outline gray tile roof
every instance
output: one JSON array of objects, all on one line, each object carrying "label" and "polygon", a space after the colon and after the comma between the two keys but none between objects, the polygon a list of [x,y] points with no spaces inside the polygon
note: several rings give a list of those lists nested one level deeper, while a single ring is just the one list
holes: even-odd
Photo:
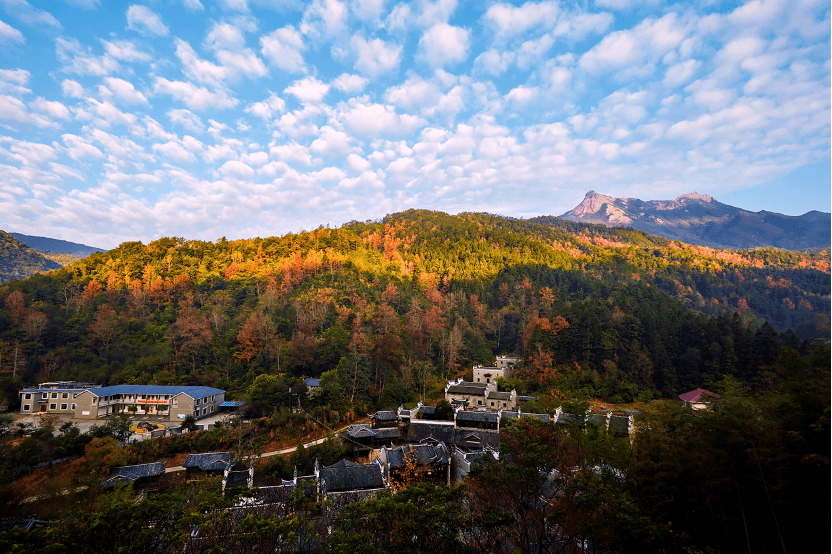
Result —
[{"label": "gray tile roof", "polygon": [[385,485],[379,464],[360,465],[346,460],[342,460],[332,465],[321,468],[318,477],[322,490],[329,492],[351,491],[383,488]]},{"label": "gray tile roof", "polygon": [[369,425],[365,424],[353,424],[347,429],[347,433],[349,437],[354,439],[361,438],[365,438],[372,437],[376,436],[376,431],[372,429]]},{"label": "gray tile roof", "polygon": [[388,450],[389,463],[391,468],[397,468],[404,467],[406,455],[412,456],[418,465],[443,466],[449,464],[449,457],[447,449],[442,444],[436,445],[418,444],[420,445],[406,445]]},{"label": "gray tile roof", "polygon": [[630,431],[630,420],[628,416],[624,416],[612,415],[610,418],[608,430],[615,434],[627,435]]},{"label": "gray tile roof", "polygon": [[153,463],[118,467],[114,469],[110,477],[101,483],[102,488],[112,488],[118,483],[127,483],[136,481],[140,479],[159,476],[165,473],[165,466],[164,462],[155,462]]},{"label": "gray tile roof", "polygon": [[487,398],[497,400],[511,400],[511,392],[503,392],[493,391],[488,393]]},{"label": "gray tile roof", "polygon": [[427,441],[434,442],[442,442],[446,444],[453,443],[455,429],[452,424],[444,424],[422,421],[416,421],[411,423],[408,429],[407,441],[411,443],[422,443]]},{"label": "gray tile roof", "polygon": [[607,420],[606,416],[598,414],[589,414],[586,418],[587,423],[602,427],[606,427]]},{"label": "gray tile roof", "polygon": [[447,445],[455,445],[468,448],[477,448],[488,446],[495,449],[499,449],[499,433],[495,430],[463,428],[456,428],[451,425],[444,425],[431,422],[419,421],[411,423],[408,431],[407,442],[412,443],[436,443],[441,442]]},{"label": "gray tile roof", "polygon": [[486,388],[485,384],[481,385],[476,383],[470,383],[466,382],[461,384],[450,385],[447,390],[447,394],[463,394],[480,396],[484,396]]},{"label": "gray tile roof", "polygon": [[396,411],[387,410],[385,411],[379,411],[369,416],[372,420],[373,419],[380,421],[395,421],[399,418]]},{"label": "gray tile roof", "polygon": [[466,423],[496,423],[498,419],[498,413],[491,411],[476,411],[462,410],[458,412],[456,417],[457,425],[462,426]]},{"label": "gray tile roof", "polygon": [[215,472],[220,472],[225,470],[227,466],[233,463],[233,455],[229,452],[214,452],[210,453],[189,454],[182,466],[186,468],[198,468],[204,471]]},{"label": "gray tile roof", "polygon": [[400,433],[398,427],[392,427],[388,428],[380,428],[374,430],[375,434],[375,438],[381,440],[396,439],[400,438]]}]

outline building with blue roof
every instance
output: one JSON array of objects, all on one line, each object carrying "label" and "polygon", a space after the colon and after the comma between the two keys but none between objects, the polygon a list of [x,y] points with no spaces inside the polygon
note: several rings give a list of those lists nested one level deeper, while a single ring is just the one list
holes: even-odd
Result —
[{"label": "building with blue roof", "polygon": [[[88,386],[80,387],[42,388],[43,385],[30,389],[21,390],[21,413],[43,413],[56,412],[70,415],[79,419],[96,419],[119,413],[140,416],[150,415],[164,418],[174,422],[184,420],[189,414],[199,419],[216,413],[225,396],[225,391],[211,387],[197,386],[119,385],[103,387],[84,384]],[[52,394],[56,396],[53,402]]]}]

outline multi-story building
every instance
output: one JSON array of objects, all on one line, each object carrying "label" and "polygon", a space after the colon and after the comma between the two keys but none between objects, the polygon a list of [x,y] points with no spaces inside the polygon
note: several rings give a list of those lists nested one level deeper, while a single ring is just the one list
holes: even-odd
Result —
[{"label": "multi-story building", "polygon": [[191,386],[119,385],[106,387],[81,383],[63,382],[59,383],[44,383],[35,388],[20,391],[21,399],[21,413],[56,413],[68,415],[81,419],[95,419],[118,413],[126,413],[130,415],[150,415],[161,416],[171,421],[181,420],[191,414],[198,419],[216,413],[224,399],[225,391],[209,387]]},{"label": "multi-story building", "polygon": [[86,390],[97,388],[100,385],[70,381],[44,382],[35,387],[22,389],[20,393],[21,405],[21,413],[27,414],[36,413],[52,413],[70,415],[74,415],[76,407],[75,396]]}]

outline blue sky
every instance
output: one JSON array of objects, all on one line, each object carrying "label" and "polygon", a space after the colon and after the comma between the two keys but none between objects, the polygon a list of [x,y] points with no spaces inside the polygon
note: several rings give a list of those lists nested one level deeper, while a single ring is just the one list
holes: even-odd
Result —
[{"label": "blue sky", "polygon": [[480,211],[520,217],[561,214],[579,204],[587,190],[648,200],[672,198],[694,190],[741,207],[797,215],[813,209],[830,211],[830,30],[828,1],[666,2],[659,0],[606,0],[563,2],[416,1],[164,0],[129,3],[80,0],[28,3],[24,0],[0,0],[0,225],[2,229],[112,247],[124,241],[176,236],[209,240],[265,236],[378,217],[413,207],[455,212]]}]

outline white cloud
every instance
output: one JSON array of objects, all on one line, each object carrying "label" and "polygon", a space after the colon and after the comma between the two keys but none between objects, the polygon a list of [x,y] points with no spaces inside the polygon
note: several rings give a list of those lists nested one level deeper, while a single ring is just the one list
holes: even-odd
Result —
[{"label": "white cloud", "polygon": [[11,42],[24,43],[25,39],[23,35],[20,31],[0,20],[0,42]]},{"label": "white cloud", "polygon": [[177,123],[194,132],[199,132],[204,131],[204,126],[199,116],[186,109],[173,109],[167,112],[167,116],[173,123]]},{"label": "white cloud", "polygon": [[155,94],[168,94],[183,103],[190,109],[197,111],[211,109],[227,109],[235,106],[240,102],[225,90],[211,91],[204,87],[199,87],[190,82],[180,81],[173,81],[157,76],[153,89]]},{"label": "white cloud", "polygon": [[522,34],[533,28],[540,26],[551,28],[559,15],[558,5],[554,2],[542,2],[538,3],[528,2],[518,7],[503,3],[492,5],[487,11],[483,18],[494,27],[498,35],[509,37]]},{"label": "white cloud", "polygon": [[27,25],[35,27],[42,26],[51,27],[57,29],[63,28],[61,23],[48,12],[34,7],[24,0],[3,0],[3,7],[8,14]]},{"label": "white cloud", "polygon": [[219,168],[219,172],[228,178],[229,177],[239,179],[250,179],[254,177],[255,172],[249,165],[237,160],[231,160],[226,162]]},{"label": "white cloud", "polygon": [[169,141],[177,138],[177,134],[166,131],[161,125],[161,124],[151,117],[147,115],[142,118],[142,122],[144,123],[144,129],[134,129],[133,132],[134,135],[143,135],[145,129],[150,136],[157,139],[161,139]]},{"label": "white cloud", "polygon": [[160,37],[169,35],[169,29],[162,21],[160,16],[145,6],[141,5],[131,5],[128,9],[126,14],[128,23],[128,28],[146,36],[156,36]]},{"label": "white cloud", "polygon": [[329,126],[325,126],[320,129],[318,137],[311,144],[309,150],[319,154],[330,154],[334,153],[343,154],[350,152],[353,150],[351,137],[342,131],[336,130]]},{"label": "white cloud", "polygon": [[351,11],[358,19],[369,22],[375,22],[379,23],[384,9],[385,0],[353,0],[351,7]]},{"label": "white cloud", "polygon": [[301,32],[314,38],[322,38],[338,36],[342,34],[346,28],[347,10],[346,4],[338,0],[315,0],[306,8],[300,27]]},{"label": "white cloud", "polygon": [[331,85],[337,89],[345,93],[349,93],[360,92],[366,87],[369,82],[369,80],[358,75],[343,73],[341,75],[331,82]]},{"label": "white cloud", "polygon": [[57,125],[50,119],[41,115],[29,113],[24,103],[19,99],[6,95],[0,94],[0,121],[4,121],[11,124],[29,125],[33,124],[39,127],[57,127]]},{"label": "white cloud", "polygon": [[619,11],[628,11],[638,7],[647,6],[655,6],[660,4],[662,0],[595,0],[595,5],[599,7],[612,9]]},{"label": "white cloud", "polygon": [[98,159],[104,156],[102,152],[85,138],[71,134],[63,134],[61,137],[67,149],[67,152],[70,157],[76,160],[87,158],[93,158]]},{"label": "white cloud", "polygon": [[407,110],[412,110],[434,105],[438,102],[442,95],[442,90],[433,82],[424,80],[420,77],[412,77],[398,86],[392,87],[387,90],[385,94],[385,99],[390,103]]},{"label": "white cloud", "polygon": [[457,8],[457,0],[438,0],[431,2],[428,0],[422,0],[419,5],[422,9],[421,13],[417,19],[417,23],[424,27],[429,27],[437,23],[446,23]]},{"label": "white cloud", "polygon": [[444,23],[437,23],[423,34],[419,42],[419,56],[427,64],[434,67],[441,67],[448,64],[464,61],[467,57],[467,52],[469,44],[469,34],[467,30]]},{"label": "white cloud", "polygon": [[475,59],[474,63],[475,71],[494,76],[499,75],[506,71],[514,60],[514,52],[508,51],[501,52],[492,48],[482,53]]},{"label": "white cloud", "polygon": [[355,34],[352,38],[350,43],[355,54],[356,54],[357,60],[354,66],[359,72],[373,77],[385,73],[394,69],[399,66],[402,47],[384,41],[378,38],[373,39],[369,41],[359,34]]},{"label": "white cloud", "polygon": [[537,97],[539,90],[535,87],[529,87],[522,85],[511,90],[506,96],[507,100],[521,104],[525,104],[533,100]]},{"label": "white cloud", "polygon": [[65,39],[60,37],[56,39],[56,53],[59,59],[64,65],[62,69],[65,72],[76,73],[80,75],[84,75],[103,76],[120,69],[118,61],[106,54],[101,57],[93,56],[89,47],[83,48],[77,39]]},{"label": "white cloud", "polygon": [[266,100],[254,103],[245,108],[245,112],[256,116],[266,120],[272,120],[276,115],[285,111],[286,106],[285,101],[273,93],[266,99]]},{"label": "white cloud", "polygon": [[347,104],[342,106],[339,118],[347,127],[357,134],[372,137],[401,137],[406,136],[427,123],[423,118],[408,114],[399,115],[392,106],[374,103],[368,104],[352,98]]},{"label": "white cloud", "polygon": [[196,161],[196,156],[177,141],[170,141],[166,143],[153,145],[153,150],[172,160],[183,163],[191,163]]},{"label": "white cloud", "polygon": [[135,89],[134,85],[131,83],[122,79],[110,77],[106,77],[104,80],[110,91],[119,99],[129,104],[143,104],[147,103],[147,99],[143,93]]},{"label": "white cloud", "polygon": [[670,13],[657,20],[647,19],[632,29],[614,32],[607,35],[595,46],[581,57],[579,66],[591,72],[625,66],[635,69],[634,73],[639,73],[639,66],[656,60],[680,44],[686,37],[688,32],[678,20],[675,13]]},{"label": "white cloud", "polygon": [[232,11],[247,12],[249,11],[248,3],[247,0],[220,0],[220,2],[224,8]]},{"label": "white cloud", "polygon": [[111,103],[107,101],[100,102],[92,98],[88,98],[87,101],[92,110],[99,118],[98,123],[106,126],[113,125],[133,125],[136,121],[136,116],[132,114],[123,112]]},{"label": "white cloud", "polygon": [[668,87],[674,88],[687,82],[691,79],[701,64],[696,60],[690,59],[675,64],[671,66],[666,70],[665,77],[663,81],[664,85]]},{"label": "white cloud", "polygon": [[188,9],[192,11],[200,11],[204,10],[204,7],[200,1],[201,0],[183,0],[183,5]]},{"label": "white cloud", "polygon": [[183,72],[192,79],[198,82],[218,86],[227,78],[229,71],[224,67],[200,58],[192,47],[186,42],[178,38],[175,39],[176,49],[176,55],[183,64]]},{"label": "white cloud", "polygon": [[18,96],[32,92],[26,87],[30,75],[29,71],[22,69],[10,70],[4,69],[0,69],[0,92],[7,92]]},{"label": "white cloud", "polygon": [[269,153],[271,157],[286,162],[299,162],[308,165],[312,164],[312,158],[307,147],[298,143],[292,142],[293,143],[283,144],[271,147]]},{"label": "white cloud", "polygon": [[205,40],[205,45],[209,48],[215,51],[226,49],[238,50],[245,47],[245,39],[241,30],[237,27],[226,22],[215,23],[209,32]]},{"label": "white cloud", "polygon": [[305,72],[305,64],[302,52],[306,47],[301,34],[293,26],[289,25],[274,31],[268,35],[261,37],[260,41],[262,54],[268,58],[275,65],[281,69],[291,72]]},{"label": "white cloud", "polygon": [[284,90],[284,93],[288,93],[294,95],[303,103],[314,103],[322,101],[329,90],[330,86],[314,77],[307,77],[303,79],[295,82]]},{"label": "white cloud", "polygon": [[84,88],[76,81],[67,79],[62,82],[61,86],[64,96],[75,98],[82,98],[86,95]]},{"label": "white cloud", "polygon": [[69,110],[62,103],[54,101],[48,101],[40,97],[30,103],[30,107],[35,110],[47,114],[51,117],[66,120],[71,119],[71,115]]},{"label": "white cloud", "polygon": [[136,45],[129,41],[118,40],[112,41],[101,40],[105,48],[105,52],[111,57],[118,60],[129,62],[147,62],[152,59],[150,55],[137,49]]}]

